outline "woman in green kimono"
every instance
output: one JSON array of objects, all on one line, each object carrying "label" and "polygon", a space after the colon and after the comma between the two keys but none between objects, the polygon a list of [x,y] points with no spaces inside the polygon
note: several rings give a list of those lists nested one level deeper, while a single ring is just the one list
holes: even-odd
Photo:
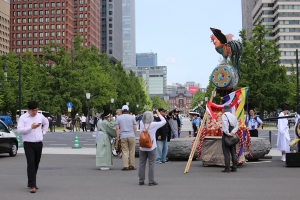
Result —
[{"label": "woman in green kimono", "polygon": [[112,152],[111,145],[110,141],[112,137],[116,137],[116,128],[115,122],[112,116],[111,112],[109,108],[109,105],[104,105],[103,108],[104,112],[101,116],[102,120],[99,120],[97,124],[97,132],[96,141],[97,145],[96,154],[96,166],[101,168],[99,169],[102,170],[110,170],[109,166],[113,166],[112,157]]}]

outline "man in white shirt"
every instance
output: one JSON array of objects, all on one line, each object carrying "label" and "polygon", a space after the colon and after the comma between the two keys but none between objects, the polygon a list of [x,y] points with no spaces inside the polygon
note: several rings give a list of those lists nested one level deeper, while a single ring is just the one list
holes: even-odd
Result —
[{"label": "man in white shirt", "polygon": [[[237,119],[231,112],[231,108],[229,105],[225,105],[223,109],[224,113],[222,116],[222,134],[223,132],[222,139],[222,148],[224,156],[225,162],[225,169],[221,172],[229,173],[230,171],[232,172],[237,172],[237,164],[236,149],[236,145],[231,146],[229,147],[225,145],[225,137],[230,136],[228,137],[235,135],[238,129],[238,124]],[[230,155],[231,153],[232,161],[232,169],[230,170]],[[230,133],[229,131],[229,125],[233,126],[233,128]]]},{"label": "man in white shirt", "polygon": [[84,129],[87,133],[86,122],[87,118],[83,115],[85,114],[83,112],[82,115],[80,119],[81,119],[81,123],[83,131],[84,133]]},{"label": "man in white shirt", "polygon": [[30,193],[35,193],[38,188],[36,185],[36,177],[39,165],[42,152],[43,142],[42,144],[43,137],[47,132],[49,125],[48,119],[38,112],[38,102],[34,101],[28,101],[28,111],[20,117],[17,128],[18,133],[22,134],[23,145],[27,161],[27,170],[28,182],[27,187],[30,187]]}]

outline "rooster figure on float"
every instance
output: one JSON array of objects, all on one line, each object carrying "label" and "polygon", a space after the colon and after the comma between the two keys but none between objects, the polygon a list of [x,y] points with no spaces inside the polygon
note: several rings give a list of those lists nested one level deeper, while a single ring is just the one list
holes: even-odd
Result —
[{"label": "rooster figure on float", "polygon": [[[240,139],[237,150],[238,164],[240,165],[245,162],[245,156],[252,156],[250,151],[251,141],[250,133],[245,124],[245,118],[244,107],[247,101],[248,87],[240,88],[234,91],[232,90],[237,86],[240,72],[239,71],[240,61],[243,48],[241,42],[237,40],[232,40],[233,36],[232,34],[225,35],[218,29],[210,28],[213,34],[210,38],[214,45],[217,52],[223,56],[223,60],[213,71],[210,78],[215,87],[217,92],[222,98],[221,104],[216,104],[210,101],[207,102],[206,108],[209,114],[207,118],[205,126],[201,132],[200,142],[197,147],[197,157],[202,157],[203,163],[205,159],[205,155],[201,155],[201,150],[204,139],[207,136],[222,136],[222,122],[221,117],[223,113],[222,110],[225,105],[230,105],[233,114],[237,117],[239,126],[237,133]],[[232,66],[229,65],[229,59]],[[206,156],[210,157],[211,155]]]}]

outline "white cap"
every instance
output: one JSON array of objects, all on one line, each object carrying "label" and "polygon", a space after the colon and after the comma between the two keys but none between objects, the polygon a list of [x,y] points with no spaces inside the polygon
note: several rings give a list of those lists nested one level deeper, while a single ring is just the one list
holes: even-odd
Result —
[{"label": "white cap", "polygon": [[80,115],[78,113],[75,115]]},{"label": "white cap", "polygon": [[123,105],[122,108],[122,110],[129,110],[129,107],[127,105]]}]

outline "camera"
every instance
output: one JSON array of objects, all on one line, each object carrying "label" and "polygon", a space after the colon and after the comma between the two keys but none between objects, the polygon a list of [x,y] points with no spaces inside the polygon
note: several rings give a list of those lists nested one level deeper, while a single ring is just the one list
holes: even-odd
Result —
[{"label": "camera", "polygon": [[251,127],[253,131],[255,128],[255,126],[253,125]]}]

